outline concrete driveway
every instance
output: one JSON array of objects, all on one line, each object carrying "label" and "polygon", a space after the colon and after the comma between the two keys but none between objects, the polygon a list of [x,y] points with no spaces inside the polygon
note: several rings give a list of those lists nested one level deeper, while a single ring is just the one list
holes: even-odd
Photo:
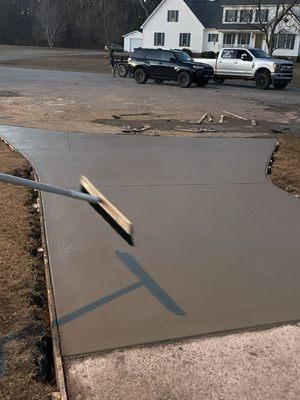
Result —
[{"label": "concrete driveway", "polygon": [[73,356],[134,345],[296,320],[300,318],[299,263],[300,211],[298,200],[270,184],[265,177],[266,166],[276,141],[268,139],[204,139],[101,136],[62,133],[1,126],[0,132],[3,137],[29,158],[43,182],[71,188],[77,187],[79,176],[85,174],[128,215],[135,225],[136,248],[129,248],[101,219],[88,205],[47,194],[43,195],[46,229],[58,322],[64,356]]}]

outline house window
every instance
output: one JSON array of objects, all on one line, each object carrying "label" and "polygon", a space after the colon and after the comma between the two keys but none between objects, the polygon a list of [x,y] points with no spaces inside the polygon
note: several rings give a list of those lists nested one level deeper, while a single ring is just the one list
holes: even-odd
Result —
[{"label": "house window", "polygon": [[167,19],[168,22],[178,22],[179,16],[179,11],[177,10],[168,10]]},{"label": "house window", "polygon": [[223,37],[223,44],[228,45],[233,45],[235,42],[235,34],[233,33],[225,33]]},{"label": "house window", "polygon": [[208,36],[208,42],[210,42],[217,43],[218,41],[218,34],[213,34],[209,33]]},{"label": "house window", "polygon": [[179,47],[190,47],[191,38],[191,34],[189,33],[180,33],[179,40]]},{"label": "house window", "polygon": [[263,23],[268,21],[269,17],[269,10],[267,9],[263,9],[259,10],[256,10],[255,17],[255,22],[261,22]]},{"label": "house window", "polygon": [[157,32],[155,33],[154,34],[154,46],[164,46],[165,44],[165,33]]},{"label": "house window", "polygon": [[238,16],[238,10],[225,10],[225,22],[234,23],[232,22],[237,22]]},{"label": "house window", "polygon": [[242,9],[240,12],[240,22],[243,23],[251,23],[253,18],[253,10],[249,9]]},{"label": "house window", "polygon": [[275,40],[275,47],[279,49],[285,49],[292,50],[294,49],[295,41],[295,34],[284,34],[280,33],[276,35]]},{"label": "house window", "polygon": [[242,33],[238,34],[238,44],[239,46],[244,45],[249,45],[250,43],[250,33]]}]

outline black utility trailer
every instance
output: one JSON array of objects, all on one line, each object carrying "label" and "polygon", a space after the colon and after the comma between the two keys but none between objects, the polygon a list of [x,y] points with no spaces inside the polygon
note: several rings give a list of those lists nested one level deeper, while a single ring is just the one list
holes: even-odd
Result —
[{"label": "black utility trailer", "polygon": [[111,64],[112,67],[115,75],[116,70],[119,76],[119,77],[124,78],[128,75],[128,59],[130,55],[130,53],[126,53],[124,52],[120,53],[114,52],[110,52]]}]

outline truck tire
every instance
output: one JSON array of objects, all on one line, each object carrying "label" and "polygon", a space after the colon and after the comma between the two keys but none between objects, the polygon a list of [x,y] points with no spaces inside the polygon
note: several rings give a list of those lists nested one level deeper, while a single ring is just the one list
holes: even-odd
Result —
[{"label": "truck tire", "polygon": [[213,79],[215,84],[223,84],[225,82],[225,78],[218,77],[214,77]]},{"label": "truck tire", "polygon": [[177,81],[178,86],[183,87],[181,88],[186,88],[190,87],[192,83],[192,79],[190,73],[186,71],[183,71],[178,74]]},{"label": "truck tire", "polygon": [[139,84],[145,84],[147,82],[148,78],[146,72],[143,68],[139,68],[135,71],[134,75],[135,81]]},{"label": "truck tire", "polygon": [[117,72],[119,77],[124,78],[128,75],[128,70],[125,64],[120,64],[119,66],[118,64]]},{"label": "truck tire", "polygon": [[263,90],[267,90],[271,83],[271,77],[269,73],[265,71],[263,71],[258,73],[255,79],[255,84],[257,89]]},{"label": "truck tire", "polygon": [[275,89],[280,89],[278,90],[285,89],[287,87],[288,83],[286,82],[273,82],[273,85]]}]

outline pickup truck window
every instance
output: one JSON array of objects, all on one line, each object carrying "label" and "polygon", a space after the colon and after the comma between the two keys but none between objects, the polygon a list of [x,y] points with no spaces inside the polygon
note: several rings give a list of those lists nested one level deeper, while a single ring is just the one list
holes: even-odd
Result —
[{"label": "pickup truck window", "polygon": [[234,58],[238,59],[242,59],[242,55],[245,54],[246,54],[247,58],[247,61],[252,61],[253,59],[253,58],[247,51],[243,50],[237,50],[236,53],[236,57]]},{"label": "pickup truck window", "polygon": [[221,57],[221,58],[228,59],[234,59],[235,57],[235,52],[237,51],[233,50],[223,50]]},{"label": "pickup truck window", "polygon": [[253,57],[260,58],[272,58],[272,57],[262,50],[258,49],[251,49],[251,53],[255,56]]}]

